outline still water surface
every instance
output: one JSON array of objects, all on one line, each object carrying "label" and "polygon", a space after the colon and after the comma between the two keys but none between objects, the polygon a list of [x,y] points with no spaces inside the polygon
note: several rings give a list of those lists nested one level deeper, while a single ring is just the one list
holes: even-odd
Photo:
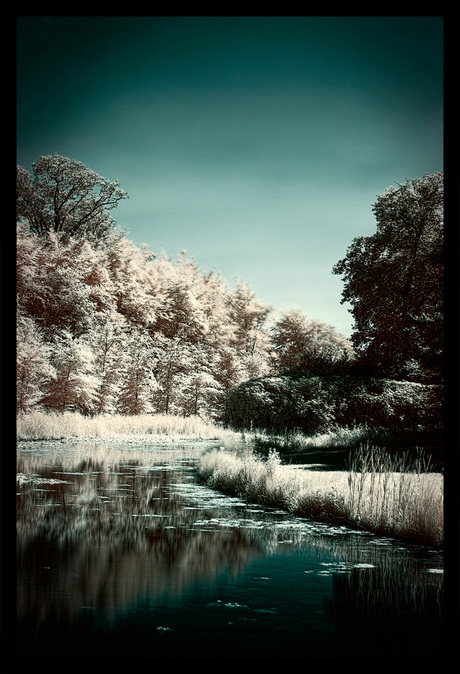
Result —
[{"label": "still water surface", "polygon": [[85,442],[79,444],[37,443],[20,446],[17,452],[17,652],[19,657],[137,657],[178,658],[355,657],[433,656],[442,650],[443,556],[441,551],[297,518],[275,509],[247,503],[199,485],[195,469],[199,455],[208,448],[202,444],[141,445]]}]

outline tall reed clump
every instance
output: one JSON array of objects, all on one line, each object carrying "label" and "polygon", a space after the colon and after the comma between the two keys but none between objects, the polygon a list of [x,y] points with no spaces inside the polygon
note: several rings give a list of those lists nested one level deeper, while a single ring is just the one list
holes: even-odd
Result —
[{"label": "tall reed clump", "polygon": [[219,427],[214,423],[196,416],[187,417],[161,414],[146,414],[131,416],[118,414],[110,415],[97,415],[93,417],[85,416],[78,412],[44,412],[36,411],[28,414],[19,414],[17,418],[16,430],[18,440],[46,440],[76,438],[95,438],[108,439],[125,438],[130,435],[139,438],[145,436],[148,440],[152,436],[168,438],[220,439],[225,436],[230,435],[235,436],[234,432]]},{"label": "tall reed clump", "polygon": [[282,465],[276,450],[269,451],[268,459],[264,460],[249,450],[243,455],[215,449],[200,458],[199,475],[202,482],[211,487],[250,501],[281,508],[295,515],[333,524],[340,524],[372,531],[380,535],[386,535],[416,541],[428,545],[441,546],[443,542],[443,506],[442,475],[422,474],[426,468],[421,457],[410,473],[406,472],[407,466],[393,458],[382,449],[364,447],[358,451],[348,471],[313,471]]},{"label": "tall reed clump", "polygon": [[213,450],[200,457],[199,474],[200,480],[208,486],[253,502],[283,509],[298,516],[307,517],[323,522],[338,523],[348,523],[344,509],[344,500],[341,495],[347,487],[346,480],[346,473],[315,471],[307,471],[291,466],[282,465],[279,455],[275,450],[270,450],[266,461],[257,455],[249,448],[244,455],[239,456],[232,452],[219,450]]},{"label": "tall reed clump", "polygon": [[377,533],[440,546],[443,542],[444,515],[443,482],[441,475],[429,473],[430,463],[419,450],[414,461],[410,463],[408,453],[393,455],[383,448],[378,448],[363,444],[351,458],[348,475],[348,490],[346,505],[350,522],[357,526]]}]

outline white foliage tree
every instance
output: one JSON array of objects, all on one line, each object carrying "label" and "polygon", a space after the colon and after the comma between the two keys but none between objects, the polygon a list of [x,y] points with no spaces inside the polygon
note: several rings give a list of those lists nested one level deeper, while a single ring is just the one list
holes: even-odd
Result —
[{"label": "white foliage tree", "polygon": [[32,319],[27,316],[23,316],[18,313],[17,319],[16,344],[16,375],[17,379],[16,390],[17,411],[26,413],[36,408],[43,395],[45,384],[56,377],[56,371],[50,362],[50,347],[44,341],[42,335]]},{"label": "white foliage tree", "polygon": [[162,412],[173,414],[200,414],[217,417],[223,411],[226,392],[246,379],[267,374],[271,344],[265,326],[270,307],[258,301],[250,288],[241,282],[233,291],[218,274],[201,272],[196,263],[182,252],[176,265],[164,256],[157,257],[144,246],[140,248],[123,237],[113,237],[100,246],[83,238],[63,237],[53,230],[36,235],[21,224],[17,229],[18,243],[17,281],[19,310],[37,330],[45,350],[49,349],[50,374],[44,384],[41,405],[54,410],[77,409],[89,414],[121,412],[127,414]]},{"label": "white foliage tree", "polygon": [[[54,233],[50,233],[43,237],[31,237],[37,251],[34,256],[28,256],[28,263],[22,257],[18,271],[21,286],[18,290],[18,302],[23,308],[43,329],[48,339],[52,339],[57,330],[67,330],[77,337],[89,331],[98,303],[94,296],[94,270],[98,263],[98,257],[89,243],[83,240],[71,240],[64,242]],[[21,252],[26,253],[21,234],[18,239],[21,243]]]},{"label": "white foliage tree", "polygon": [[155,335],[155,352],[157,356],[154,367],[155,378],[158,386],[153,393],[153,400],[156,412],[170,414],[180,413],[181,410],[178,404],[181,379],[188,370],[189,360],[186,348],[186,343],[180,333],[173,338],[169,338],[160,333]]},{"label": "white foliage tree", "polygon": [[214,417],[218,404],[219,396],[222,390],[222,386],[214,375],[214,369],[211,355],[203,344],[193,344],[188,346],[182,358],[182,362],[185,366],[180,378],[179,397],[180,405],[185,414],[200,415],[206,417]]},{"label": "white foliage tree", "polygon": [[92,414],[95,410],[98,389],[100,381],[95,372],[94,355],[90,346],[84,337],[75,337],[67,329],[57,332],[51,347],[50,361],[56,372],[56,378],[49,380],[44,389],[44,394],[40,401],[44,407],[56,411],[77,410],[84,414]]},{"label": "white foliage tree", "polygon": [[269,347],[269,339],[268,335],[264,329],[268,315],[271,310],[271,306],[256,299],[254,291],[242,281],[238,280],[236,290],[231,298],[230,305],[230,315],[234,324],[234,333],[232,341],[237,353],[241,356],[252,354],[258,351],[261,353],[265,352]]},{"label": "white foliage tree", "polygon": [[127,327],[124,332],[123,347],[123,357],[118,361],[119,373],[121,384],[117,402],[117,411],[126,415],[135,415],[155,412],[152,400],[153,394],[159,387],[154,374],[157,358],[153,343],[147,332],[133,327]]},{"label": "white foliage tree", "polygon": [[126,356],[126,341],[125,336],[126,320],[114,310],[103,311],[95,315],[95,324],[87,337],[94,355],[94,363],[95,371],[99,381],[95,404],[95,412],[109,414],[117,411],[117,403],[122,387]]}]

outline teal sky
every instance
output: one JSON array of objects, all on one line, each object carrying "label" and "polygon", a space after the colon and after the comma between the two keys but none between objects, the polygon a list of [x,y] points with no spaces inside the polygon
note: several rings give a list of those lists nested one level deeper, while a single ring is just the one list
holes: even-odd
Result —
[{"label": "teal sky", "polygon": [[130,197],[112,213],[132,241],[174,258],[183,250],[205,270],[216,270],[232,285],[237,276],[250,285],[259,299],[279,310],[298,307],[310,318],[322,320],[349,337],[353,320],[346,307],[340,304],[343,283],[330,272],[354,237],[375,232],[372,204],[389,186],[443,169],[443,17],[17,17],[17,162],[29,170],[40,155],[60,154],[80,161],[104,177],[119,181]]}]

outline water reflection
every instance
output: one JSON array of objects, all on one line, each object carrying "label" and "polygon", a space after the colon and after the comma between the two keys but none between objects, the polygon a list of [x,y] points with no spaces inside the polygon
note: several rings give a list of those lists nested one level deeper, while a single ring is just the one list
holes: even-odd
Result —
[{"label": "water reflection", "polygon": [[[150,649],[153,637],[179,639],[173,655],[196,654],[204,634],[210,635],[216,647],[232,644],[232,654],[238,654],[233,637],[238,628],[244,631],[245,655],[282,647],[287,638],[292,657],[333,637],[334,645],[325,655],[344,655],[361,649],[363,655],[376,652],[382,647],[373,630],[382,629],[393,638],[388,650],[433,653],[439,647],[443,596],[442,553],[300,519],[224,496],[195,483],[194,464],[203,447],[197,445],[149,448],[83,444],[71,446],[43,445],[18,450],[17,525],[17,616],[19,628],[18,655],[56,655],[72,648],[77,655],[92,649],[113,651],[127,649],[120,630],[131,630],[131,647],[147,637]],[[397,643],[395,625],[405,637],[403,646]]]},{"label": "water reflection", "polygon": [[84,458],[75,463],[61,455],[57,463],[38,460],[36,456],[21,457],[18,464],[18,618],[28,617],[38,624],[49,615],[59,616],[60,621],[73,622],[83,608],[94,608],[108,617],[128,606],[145,594],[152,595],[164,593],[181,594],[187,586],[199,578],[212,579],[224,570],[236,574],[258,551],[246,541],[242,530],[230,531],[219,537],[209,536],[203,528],[194,527],[196,511],[185,508],[182,497],[171,498],[168,494],[174,484],[182,484],[191,479],[191,468],[162,466],[165,456],[154,454],[147,466],[133,457],[123,464]]}]

